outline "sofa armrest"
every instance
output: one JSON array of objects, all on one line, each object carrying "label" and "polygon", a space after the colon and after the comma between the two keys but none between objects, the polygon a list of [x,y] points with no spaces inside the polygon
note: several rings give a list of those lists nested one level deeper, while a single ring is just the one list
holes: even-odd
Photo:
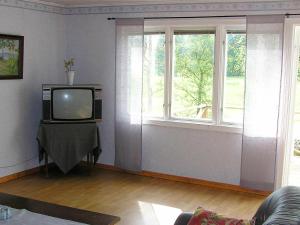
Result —
[{"label": "sofa armrest", "polygon": [[292,186],[286,186],[274,192],[269,196],[266,199],[261,205],[257,211],[254,217],[256,225],[271,225],[275,224],[294,225],[300,225],[300,188]]},{"label": "sofa armrest", "polygon": [[181,213],[176,220],[174,224],[175,225],[187,225],[189,221],[193,215],[193,213]]}]

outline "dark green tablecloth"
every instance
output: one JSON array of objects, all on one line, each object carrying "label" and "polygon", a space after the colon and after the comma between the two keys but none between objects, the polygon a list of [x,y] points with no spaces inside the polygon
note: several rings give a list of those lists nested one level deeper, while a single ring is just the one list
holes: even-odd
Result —
[{"label": "dark green tablecloth", "polygon": [[51,124],[41,123],[39,127],[37,138],[40,148],[40,162],[43,158],[43,152],[45,151],[63,172],[66,173],[70,170],[82,160],[87,154],[92,152],[94,157],[94,164],[98,159],[99,155],[101,152],[98,127],[96,123],[81,123],[59,124],[60,123]]}]

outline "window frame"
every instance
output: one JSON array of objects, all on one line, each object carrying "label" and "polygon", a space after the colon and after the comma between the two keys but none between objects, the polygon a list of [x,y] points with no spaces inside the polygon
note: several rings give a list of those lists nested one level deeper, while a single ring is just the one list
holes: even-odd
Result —
[{"label": "window frame", "polygon": [[[222,120],[224,87],[224,77],[226,74],[226,60],[225,58],[227,54],[226,49],[226,37],[227,31],[241,31],[246,32],[246,20],[243,18],[203,18],[199,19],[179,19],[151,20],[145,21],[145,32],[161,32],[165,34],[165,66],[164,89],[164,100],[163,111],[164,115],[162,118],[154,117],[146,117],[142,119],[144,124],[168,126],[175,127],[180,127],[198,129],[206,129],[220,131],[226,131],[236,133],[241,133],[242,129],[240,124],[226,122]],[[213,30],[215,31],[215,39],[214,66],[212,98],[212,118],[208,120],[202,119],[189,119],[173,117],[171,113],[172,103],[172,93],[173,59],[173,51],[174,45],[173,40],[174,30],[202,30],[206,31]]]}]

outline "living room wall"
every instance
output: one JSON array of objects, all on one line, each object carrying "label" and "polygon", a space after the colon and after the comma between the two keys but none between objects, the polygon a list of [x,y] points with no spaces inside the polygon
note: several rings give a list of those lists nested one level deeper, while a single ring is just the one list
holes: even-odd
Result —
[{"label": "living room wall", "polygon": [[0,80],[0,100],[1,104],[0,109],[0,177],[28,169],[38,166],[38,151],[36,137],[39,122],[41,118],[41,87],[42,83],[56,83],[64,81],[64,75],[63,60],[65,56],[66,41],[65,34],[65,24],[63,15],[13,7],[0,6],[0,33],[22,35],[25,37],[24,58],[24,79],[20,80]]},{"label": "living room wall", "polygon": [[[152,125],[143,125],[143,160],[142,164],[144,170],[169,174],[190,177],[207,180],[239,185],[240,175],[241,151],[241,134],[227,132],[175,127]],[[94,82],[103,84],[103,121],[100,126],[101,128],[101,139],[103,151],[100,157],[100,163],[114,165],[114,128],[115,84],[115,25],[114,21],[108,21],[107,18],[116,16],[121,17],[123,15],[96,14],[94,15],[70,15],[66,16],[67,35],[68,44],[67,55],[76,59],[78,81],[82,83],[87,83]],[[130,14],[125,15],[129,17],[142,16],[147,14],[138,15]]]},{"label": "living room wall", "polygon": [[[100,125],[102,146],[103,151],[98,162],[113,165],[114,163],[114,148],[115,64],[115,30],[114,21],[108,21],[107,17],[201,16],[260,14],[289,13],[300,13],[300,5],[292,1],[281,3],[271,2],[257,3],[253,2],[228,4],[224,3],[204,4],[182,4],[169,6],[165,5],[136,6],[116,7],[55,8],[52,13],[46,12],[52,10],[50,6],[17,0],[14,7],[0,6],[0,33],[20,34],[25,36],[24,80],[0,81],[0,99],[1,103],[0,114],[0,177],[6,175],[37,166],[37,145],[35,138],[41,113],[41,83],[58,83],[64,81],[63,60],[65,56],[74,57],[76,62],[75,70],[77,74],[74,82],[87,83],[101,83],[103,87],[103,121]],[[240,176],[241,152],[241,134],[235,132],[206,129],[199,129],[150,124],[144,124],[143,129],[143,169],[150,171],[190,177],[233,184],[239,184]],[[1,1],[2,5],[11,5],[9,1]],[[21,8],[35,8],[35,10]]]}]

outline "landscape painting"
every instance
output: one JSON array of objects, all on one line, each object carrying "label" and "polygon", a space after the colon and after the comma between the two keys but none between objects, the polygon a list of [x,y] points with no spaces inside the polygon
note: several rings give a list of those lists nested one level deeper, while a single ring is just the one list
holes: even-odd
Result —
[{"label": "landscape painting", "polygon": [[23,77],[23,62],[24,42],[24,36],[8,35],[0,34],[0,79],[22,79]]}]

